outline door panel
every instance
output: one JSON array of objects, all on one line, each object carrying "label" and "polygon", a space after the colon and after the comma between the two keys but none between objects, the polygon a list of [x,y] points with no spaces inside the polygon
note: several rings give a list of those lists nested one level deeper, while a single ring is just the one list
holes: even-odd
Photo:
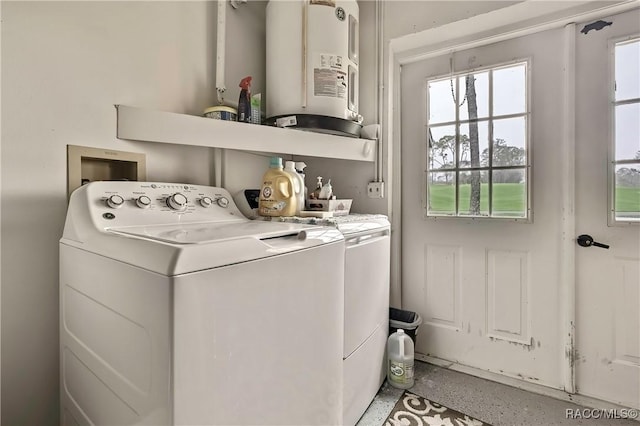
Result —
[{"label": "door panel", "polygon": [[[607,162],[612,160],[613,111],[612,106],[613,92],[612,43],[628,36],[640,34],[640,12],[636,10],[601,19],[612,24],[599,31],[576,32],[576,224],[577,234],[589,234],[597,241],[610,245],[610,249],[576,246],[576,383],[578,393],[617,403],[629,407],[640,408],[640,294],[640,223],[608,226],[608,217],[611,211],[611,175],[613,166]],[[636,128],[627,129],[637,136],[640,129],[636,118]],[[576,26],[578,31],[591,22],[587,22]]]},{"label": "door panel", "polygon": [[530,158],[534,168],[532,172],[532,222],[523,223],[508,219],[424,218],[424,172],[426,165],[426,105],[425,82],[428,77],[446,76],[450,71],[450,55],[402,66],[402,300],[403,308],[419,312],[424,321],[418,335],[416,351],[425,355],[557,388],[562,388],[561,374],[564,351],[561,334],[559,265],[561,238],[561,201],[560,194],[561,164],[559,152],[562,141],[562,103],[558,96],[562,91],[562,49],[549,49],[562,43],[562,30],[549,30],[544,32],[454,54],[453,60],[454,72],[508,63],[517,60],[530,60]]}]

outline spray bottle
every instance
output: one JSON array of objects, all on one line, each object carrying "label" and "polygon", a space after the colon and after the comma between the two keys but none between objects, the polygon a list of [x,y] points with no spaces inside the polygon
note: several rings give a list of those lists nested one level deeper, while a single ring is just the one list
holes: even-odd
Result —
[{"label": "spray bottle", "polygon": [[248,76],[241,80],[239,86],[241,90],[238,103],[238,107],[237,122],[251,122],[251,94],[250,89],[252,77]]}]

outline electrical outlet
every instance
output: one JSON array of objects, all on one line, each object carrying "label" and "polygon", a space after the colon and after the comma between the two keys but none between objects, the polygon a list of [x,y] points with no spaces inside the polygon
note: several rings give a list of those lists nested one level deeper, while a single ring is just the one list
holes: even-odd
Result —
[{"label": "electrical outlet", "polygon": [[367,191],[369,199],[370,198],[383,198],[384,196],[384,182],[372,182],[368,183]]}]

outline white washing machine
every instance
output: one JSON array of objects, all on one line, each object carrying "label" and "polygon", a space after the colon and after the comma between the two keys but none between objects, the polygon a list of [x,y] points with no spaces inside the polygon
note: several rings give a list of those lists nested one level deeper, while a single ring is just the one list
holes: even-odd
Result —
[{"label": "white washing machine", "polygon": [[60,252],[61,424],[146,425],[283,424],[338,424],[342,422],[343,385],[344,238],[338,230],[311,225],[249,221],[240,214],[226,189],[182,184],[127,182],[93,182],[75,191],[71,197]]},{"label": "white washing machine", "polygon": [[385,215],[354,214],[325,219],[305,218],[272,218],[270,223],[277,222],[318,224],[339,230],[345,237],[344,301],[344,339],[343,356],[344,360],[343,425],[355,425],[374,398],[386,377],[386,348],[389,326],[390,258],[390,223]]}]

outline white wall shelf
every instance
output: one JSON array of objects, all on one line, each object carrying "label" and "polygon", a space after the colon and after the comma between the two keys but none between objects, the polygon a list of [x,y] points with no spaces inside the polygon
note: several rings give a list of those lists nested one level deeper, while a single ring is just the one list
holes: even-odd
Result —
[{"label": "white wall shelf", "polygon": [[233,149],[238,150],[300,155],[373,162],[375,158],[376,144],[375,140],[353,138],[312,132],[217,120],[197,116],[151,110],[121,105],[116,105],[117,113],[117,135],[118,139]]}]

